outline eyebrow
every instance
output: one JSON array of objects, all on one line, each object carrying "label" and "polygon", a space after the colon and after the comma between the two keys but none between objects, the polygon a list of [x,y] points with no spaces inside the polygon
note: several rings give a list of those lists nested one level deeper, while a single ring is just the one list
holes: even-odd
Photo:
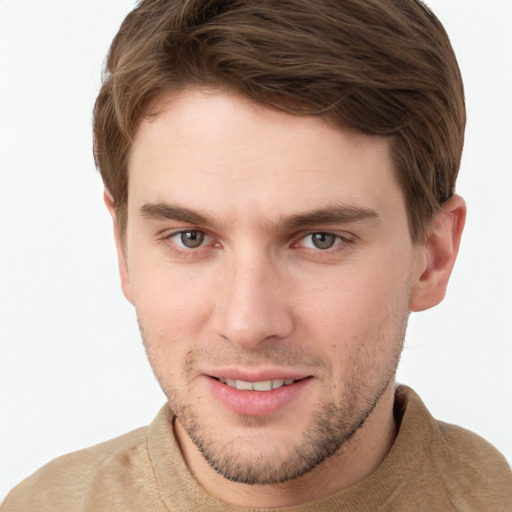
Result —
[{"label": "eyebrow", "polygon": [[314,225],[343,224],[366,221],[376,221],[380,219],[379,214],[374,210],[367,207],[356,205],[333,205],[325,208],[318,209],[284,218],[282,224],[289,229],[298,229]]},{"label": "eyebrow", "polygon": [[198,225],[213,226],[215,223],[212,218],[208,216],[181,206],[160,202],[156,203],[147,203],[140,207],[139,211],[142,217],[149,219],[162,220],[175,220]]},{"label": "eyebrow", "polygon": [[[298,229],[316,225],[343,224],[366,221],[376,221],[380,219],[380,215],[374,210],[365,206],[353,205],[331,205],[326,207],[312,210],[302,213],[283,217],[276,222],[272,222],[272,226],[277,230],[282,229]],[[160,202],[155,203],[147,203],[140,207],[139,211],[142,217],[149,219],[164,220],[172,220],[184,222],[191,224],[212,227],[218,224],[208,215],[181,206]]]}]

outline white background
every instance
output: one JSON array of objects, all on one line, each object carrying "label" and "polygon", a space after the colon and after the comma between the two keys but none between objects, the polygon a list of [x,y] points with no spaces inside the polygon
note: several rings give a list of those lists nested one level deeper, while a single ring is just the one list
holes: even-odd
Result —
[{"label": "white background", "polygon": [[[110,221],[101,200],[102,186],[94,167],[91,146],[91,109],[100,84],[101,65],[113,35],[134,3],[130,0],[50,0],[40,1],[0,0],[0,501],[14,484],[54,457],[113,437],[150,422],[165,401],[145,358],[133,310],[125,301],[119,287]],[[512,462],[512,418],[510,394],[512,387],[512,10],[512,0],[432,0],[428,2],[446,26],[458,56],[465,80],[469,122],[458,190],[467,200],[469,211],[465,237],[446,301],[433,310],[412,316],[397,380],[413,385],[436,417],[472,429],[494,443]]]}]

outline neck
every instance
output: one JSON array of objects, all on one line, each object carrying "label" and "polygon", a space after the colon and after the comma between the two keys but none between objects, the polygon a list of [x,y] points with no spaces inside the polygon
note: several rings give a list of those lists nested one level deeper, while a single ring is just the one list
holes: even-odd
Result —
[{"label": "neck", "polygon": [[230,503],[244,507],[265,507],[270,508],[292,506],[322,498],[352,486],[368,477],[381,463],[389,451],[397,434],[397,430],[393,414],[394,392],[394,384],[391,383],[375,408],[362,427],[335,453],[307,474],[295,479],[276,485],[249,485],[232,482],[220,475],[210,466],[190,439],[177,420],[175,426],[177,439],[188,468],[202,487],[210,494]]}]

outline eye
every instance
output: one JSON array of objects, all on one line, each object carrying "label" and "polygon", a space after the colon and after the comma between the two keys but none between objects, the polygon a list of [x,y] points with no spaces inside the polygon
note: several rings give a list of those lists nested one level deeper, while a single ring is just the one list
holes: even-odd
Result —
[{"label": "eye", "polygon": [[188,231],[184,231],[173,234],[169,238],[182,247],[189,249],[194,249],[202,246],[206,239],[206,236],[204,232],[196,230],[192,230]]},{"label": "eye", "polygon": [[340,244],[343,240],[340,236],[327,232],[315,232],[307,235],[301,239],[300,244],[305,247],[313,249],[326,250]]}]

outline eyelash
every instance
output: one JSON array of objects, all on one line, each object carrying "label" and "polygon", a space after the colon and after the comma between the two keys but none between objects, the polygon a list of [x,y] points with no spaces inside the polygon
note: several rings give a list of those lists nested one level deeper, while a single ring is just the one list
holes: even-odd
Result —
[{"label": "eyelash", "polygon": [[[325,254],[331,254],[335,252],[346,250],[351,241],[349,237],[328,231],[311,231],[298,234],[290,245],[293,248],[301,247],[300,242],[315,235],[326,235],[336,237],[332,246],[324,249],[301,246],[311,254],[318,256]],[[195,248],[190,248],[183,245],[182,242],[172,241],[187,233],[199,233],[204,235],[204,241],[207,242],[213,238],[204,231],[199,229],[187,229],[173,232],[165,235],[161,240],[171,251],[181,256],[188,257],[194,257],[200,250],[208,248],[208,244],[203,243]],[[212,246],[221,247],[218,242]]]},{"label": "eyelash", "polygon": [[192,257],[196,256],[199,251],[207,247],[203,243],[196,248],[190,248],[183,246],[181,242],[173,241],[173,239],[179,239],[179,237],[186,233],[201,233],[204,237],[205,241],[212,239],[205,231],[197,229],[187,229],[183,230],[175,231],[165,235],[161,240],[162,245],[163,244],[174,253],[182,257]]},{"label": "eyelash", "polygon": [[[305,241],[308,237],[312,237],[316,235],[322,235],[331,236],[335,239],[332,245],[323,249],[316,247],[308,247],[302,246],[305,248],[315,252],[316,253],[324,253],[331,252],[336,250],[340,250],[340,246],[343,246],[349,240],[343,236],[336,233],[331,232],[327,231],[312,231],[314,232],[303,233],[298,236],[296,240],[292,245],[292,247],[298,246],[300,242]],[[311,245],[314,245],[313,241],[311,239]]]}]

